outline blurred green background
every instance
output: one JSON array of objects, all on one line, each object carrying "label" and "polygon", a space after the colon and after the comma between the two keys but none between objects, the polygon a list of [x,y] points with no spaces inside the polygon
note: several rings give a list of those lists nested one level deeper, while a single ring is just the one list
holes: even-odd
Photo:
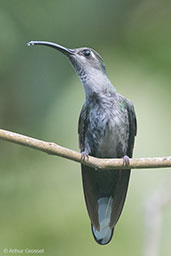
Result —
[{"label": "blurred green background", "polygon": [[[171,6],[170,1],[152,0],[111,0],[61,1],[31,0],[27,1],[19,0],[0,0],[0,110],[1,128],[49,141],[53,141],[61,145],[78,150],[77,125],[79,114],[84,98],[82,86],[67,59],[58,52],[46,47],[27,47],[26,42],[33,40],[44,40],[56,42],[65,46],[72,48],[87,46],[95,49],[103,56],[109,77],[120,93],[132,100],[135,106],[138,122],[138,133],[134,152],[134,157],[166,156],[171,154],[171,84],[170,74],[171,64]],[[81,184],[80,165],[76,163],[6,142],[0,141],[1,152],[0,157],[0,255],[4,255],[3,248],[44,248],[44,255],[75,255],[121,255],[133,256],[142,255],[144,248],[144,205],[153,192],[165,186],[171,186],[171,169],[141,170],[133,170],[126,203],[121,217],[116,227],[114,236],[110,244],[103,247],[96,244],[91,233],[89,221],[85,206]],[[160,245],[160,254],[166,256],[170,255],[171,206],[164,208],[164,215]]]}]

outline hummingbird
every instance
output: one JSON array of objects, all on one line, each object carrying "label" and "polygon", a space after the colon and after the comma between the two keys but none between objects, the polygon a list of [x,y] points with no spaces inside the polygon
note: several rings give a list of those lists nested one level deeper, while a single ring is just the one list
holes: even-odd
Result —
[{"label": "hummingbird", "polygon": [[[101,56],[93,49],[86,47],[73,49],[67,48],[55,43],[44,41],[30,41],[27,45],[42,45],[52,47],[67,56],[73,67],[80,79],[84,88],[85,98],[79,118],[78,126],[79,144],[82,159],[91,156],[102,158],[123,158],[123,163],[129,167],[129,158],[132,158],[135,137],[137,132],[137,126],[135,110],[132,102],[120,94],[112,84],[107,75],[105,65]],[[104,245],[109,243],[113,235],[113,231],[122,211],[124,204],[127,192],[130,175],[130,169],[122,170],[96,170],[81,163],[83,190],[87,209],[91,224],[92,233],[97,243]]]}]

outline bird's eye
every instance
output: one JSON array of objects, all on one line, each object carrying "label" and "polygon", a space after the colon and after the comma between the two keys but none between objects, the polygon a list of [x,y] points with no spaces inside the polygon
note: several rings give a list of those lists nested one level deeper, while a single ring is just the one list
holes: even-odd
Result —
[{"label": "bird's eye", "polygon": [[91,53],[90,50],[86,49],[82,51],[82,52],[85,57],[89,57]]}]

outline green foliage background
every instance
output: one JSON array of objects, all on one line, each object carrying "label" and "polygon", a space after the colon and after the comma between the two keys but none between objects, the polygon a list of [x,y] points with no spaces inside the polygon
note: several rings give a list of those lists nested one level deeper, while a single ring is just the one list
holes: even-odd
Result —
[{"label": "green foliage background", "polygon": [[[171,6],[170,1],[152,0],[112,0],[104,1],[100,0],[86,1],[73,0],[69,1],[23,0],[0,0],[0,113],[1,127],[13,131],[45,140],[52,141],[78,151],[77,124],[79,114],[84,97],[81,84],[68,61],[62,54],[49,48],[41,47],[27,47],[26,42],[33,40],[44,40],[56,42],[71,48],[86,46],[96,49],[103,57],[106,64],[108,74],[113,83],[119,91],[134,102],[138,121],[138,134],[136,141],[134,157],[140,157],[161,156],[170,155],[171,149],[171,87],[170,83],[171,55],[171,31],[170,27],[171,19]],[[133,170],[127,198],[123,213],[116,227],[113,239],[109,245],[103,247],[96,244],[91,234],[89,221],[83,197],[79,164],[56,157],[49,156],[24,147],[0,141],[1,152],[0,157],[0,256],[5,248],[44,248],[44,255],[58,256],[67,255],[120,255],[134,256],[142,255],[144,247],[144,217],[145,203],[153,192],[165,186],[170,186],[171,174],[170,169],[150,170]],[[170,255],[171,217],[171,208],[169,205],[164,211],[163,226],[161,236],[160,253],[165,256]]]}]

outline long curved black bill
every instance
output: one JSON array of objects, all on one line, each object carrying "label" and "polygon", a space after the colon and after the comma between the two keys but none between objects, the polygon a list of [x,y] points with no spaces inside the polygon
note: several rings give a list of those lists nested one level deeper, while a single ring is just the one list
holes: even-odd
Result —
[{"label": "long curved black bill", "polygon": [[74,50],[67,48],[55,43],[44,41],[31,41],[27,43],[28,46],[35,45],[43,45],[51,47],[56,49],[64,54],[68,56],[69,55],[74,54]]}]

